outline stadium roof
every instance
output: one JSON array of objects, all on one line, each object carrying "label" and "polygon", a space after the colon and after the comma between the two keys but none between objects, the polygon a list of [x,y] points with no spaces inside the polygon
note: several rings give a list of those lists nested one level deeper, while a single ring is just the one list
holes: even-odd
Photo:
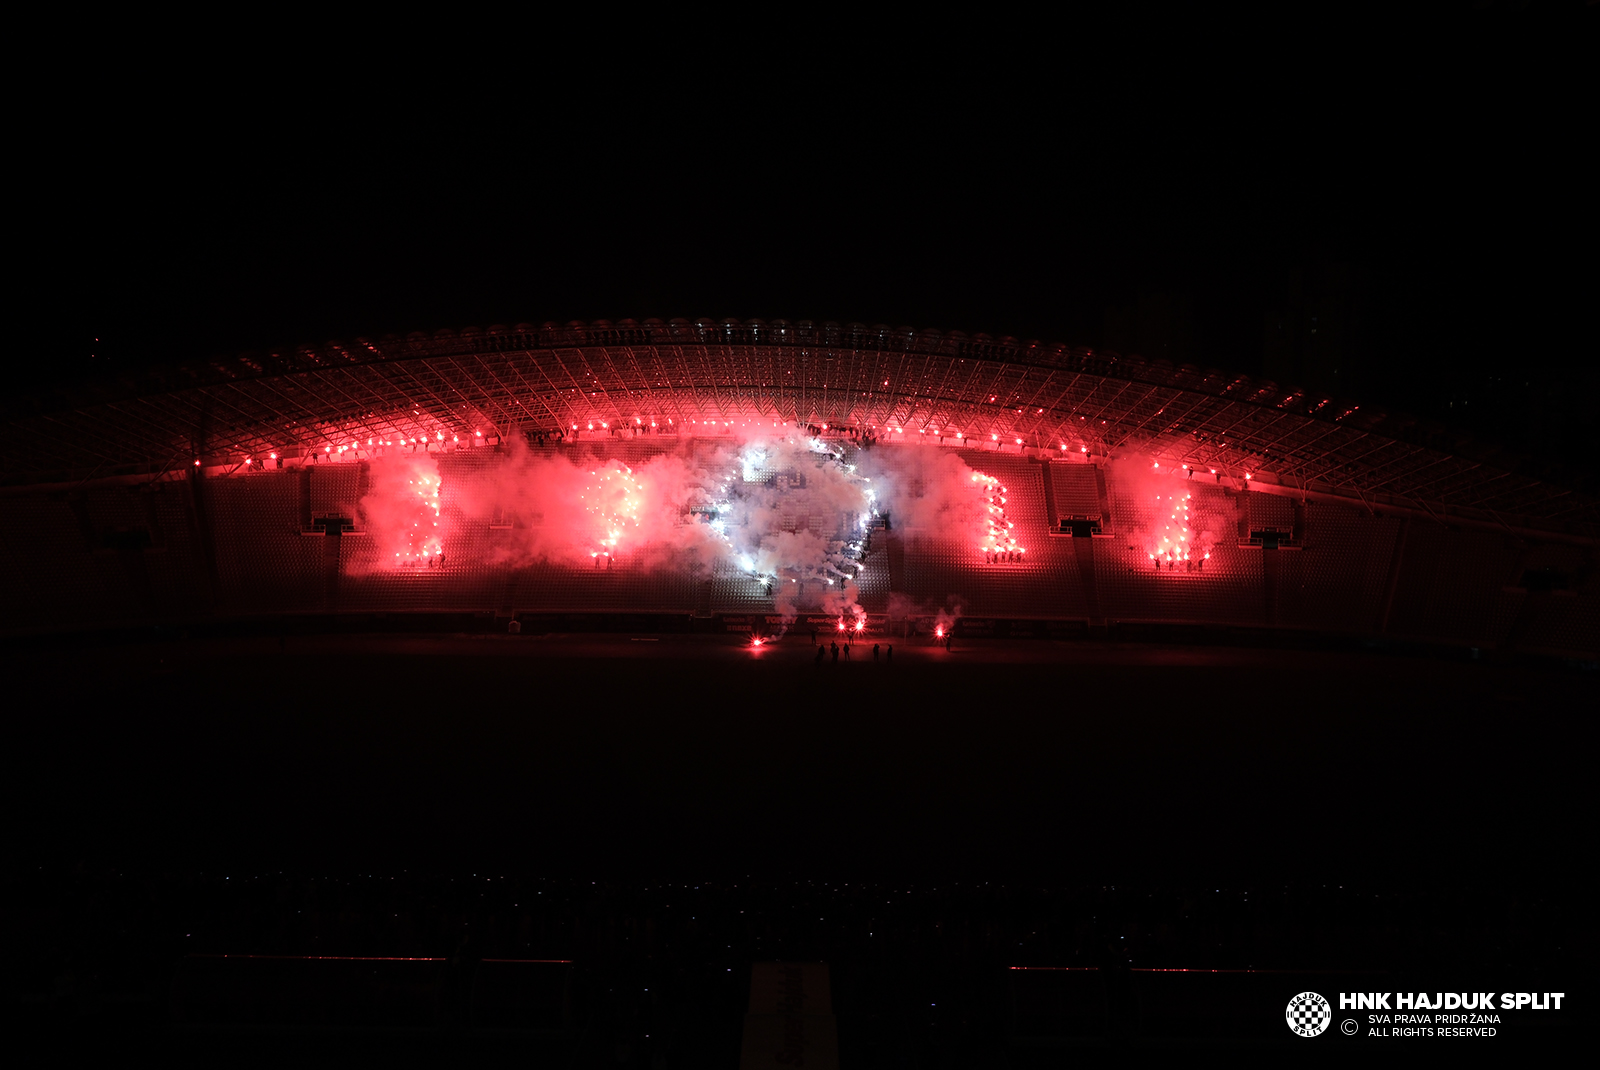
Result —
[{"label": "stadium roof", "polygon": [[5,406],[0,481],[27,484],[174,471],[194,463],[226,464],[280,450],[291,454],[393,437],[504,435],[582,426],[680,425],[756,417],[875,429],[882,438],[938,436],[1104,455],[1137,447],[1159,459],[1382,505],[1417,508],[1437,516],[1600,536],[1600,501],[1574,476],[1401,416],[1260,380],[1096,350],[949,332],[852,324],[704,319],[477,328],[242,355],[36,394]]}]

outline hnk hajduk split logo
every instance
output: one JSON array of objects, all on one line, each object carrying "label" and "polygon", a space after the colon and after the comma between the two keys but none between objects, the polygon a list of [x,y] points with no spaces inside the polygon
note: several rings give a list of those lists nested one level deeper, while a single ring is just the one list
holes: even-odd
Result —
[{"label": "hnk hajduk split logo", "polygon": [[1294,996],[1287,1005],[1286,1020],[1289,1027],[1296,1034],[1303,1037],[1316,1037],[1328,1029],[1332,1015],[1330,1003],[1318,993],[1307,991]]}]

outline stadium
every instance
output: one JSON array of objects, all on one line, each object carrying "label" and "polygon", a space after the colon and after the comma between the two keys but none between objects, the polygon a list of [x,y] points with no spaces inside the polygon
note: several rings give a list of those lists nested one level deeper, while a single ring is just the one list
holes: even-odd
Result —
[{"label": "stadium", "polygon": [[[1103,351],[908,328],[707,319],[477,328],[236,356],[37,395],[10,403],[0,464],[8,521],[7,625],[12,634],[205,622],[410,619],[419,626],[538,633],[554,631],[741,632],[760,637],[823,627],[907,638],[1129,636],[1179,628],[1357,638],[1583,660],[1600,653],[1599,503],[1578,478],[1381,411],[1264,381]],[[571,477],[619,481],[587,498]]]},{"label": "stadium", "polygon": [[1564,1052],[1591,1026],[1593,706],[1600,661],[1600,485],[1593,472],[1593,212],[1581,147],[1594,5],[1480,2],[1394,19],[1140,12],[1126,27],[953,24],[939,52],[793,20],[758,38],[721,19],[684,42],[608,11],[600,34],[536,36],[533,59],[485,63],[482,27],[453,49],[432,17],[421,49],[367,27],[350,45],[280,18],[267,65],[228,43],[155,61],[125,28],[73,33],[43,107],[20,108],[22,310],[0,399],[0,673],[7,681],[6,1007],[37,1050],[223,1064],[412,1058],[574,1068],[889,1067],[1012,1070],[1185,1051],[1343,1049],[1448,1040]]},{"label": "stadium", "polygon": [[[1302,1042],[1282,1022],[1293,993],[1395,985],[1547,988],[1583,946],[1566,893],[1583,862],[1561,817],[1587,805],[1579,724],[1600,642],[1597,502],[1571,474],[1462,442],[1405,418],[1262,381],[1098,350],[857,324],[680,320],[473,329],[238,356],[44,393],[10,403],[1,453],[8,677],[27,682],[13,724],[25,762],[10,782],[22,899],[34,904],[14,989],[40,1027],[172,1051],[461,1050],[559,1065],[789,1066],[802,1048],[817,1065],[1058,1066],[1062,1046]],[[1422,953],[1393,934],[1420,902],[1431,920]]]}]

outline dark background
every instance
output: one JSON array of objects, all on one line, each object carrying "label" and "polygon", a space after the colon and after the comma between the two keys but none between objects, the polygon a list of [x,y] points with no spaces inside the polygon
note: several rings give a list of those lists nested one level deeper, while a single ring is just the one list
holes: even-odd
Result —
[{"label": "dark background", "polygon": [[[660,27],[608,10],[596,25],[208,26],[102,21],[20,41],[25,78],[12,97],[12,332],[3,356],[8,391],[328,339],[499,323],[689,316],[882,322],[1104,347],[1255,375],[1420,414],[1541,453],[1585,451],[1596,390],[1592,79],[1596,4],[1438,3],[1398,14],[1328,5],[1289,16],[1127,8],[1119,22],[821,24],[802,11],[770,30],[667,12]],[[1371,653],[1111,662],[921,673],[914,684],[834,687],[803,665],[723,668],[752,699],[717,694],[717,659],[549,664],[406,652],[217,644],[171,631],[99,648],[68,639],[8,651],[20,716],[9,789],[16,830],[4,890],[22,955],[7,981],[63,1035],[82,1032],[99,993],[141,992],[140,1022],[163,1022],[167,978],[187,952],[576,955],[588,972],[595,1066],[650,1019],[607,996],[629,971],[723,974],[759,958],[828,958],[835,966],[847,1051],[923,1052],[901,1065],[960,1065],[925,1007],[1016,962],[1386,969],[1429,989],[1470,984],[1566,989],[1594,945],[1578,847],[1592,794],[1579,767],[1588,672]],[[483,938],[535,885],[489,899],[466,884],[488,868],[533,879],[619,882],[536,915],[532,936]],[[661,880],[745,881],[752,870],[770,881],[857,881],[719,902],[714,939],[687,922]],[[742,988],[731,983],[716,1012],[662,1011],[725,1043],[736,1035]],[[951,908],[934,887],[952,879],[994,881],[1001,901]],[[879,889],[906,895],[856,930],[822,924],[832,910],[875,911]],[[458,889],[379,892],[355,881],[424,879]],[[993,1047],[1006,1026],[999,1010],[960,1034]],[[767,937],[739,929],[761,902]],[[895,708],[955,700],[960,713]]]},{"label": "dark background", "polygon": [[[196,1055],[279,1052],[284,1060],[431,1048],[527,1066],[736,1066],[751,961],[827,961],[843,1066],[1059,1067],[1064,1053],[1015,1039],[1035,1034],[1082,1046],[1299,1043],[1282,1025],[1284,1002],[1298,991],[1562,991],[1564,1011],[1505,1014],[1496,1045],[1569,1044],[1594,1018],[1585,978],[1596,947],[1584,831],[1592,672],[1356,644],[1341,649],[968,639],[953,648],[898,638],[892,664],[858,645],[853,658],[817,665],[804,633],[755,652],[736,635],[606,636],[335,634],[302,621],[302,630],[161,631],[132,642],[34,641],[0,652],[7,678],[48,680],[47,701],[16,722],[6,790],[12,848],[0,881],[11,950],[6,1007],[71,1050],[97,1042]],[[473,970],[492,958],[572,959],[566,1031],[498,1034],[475,1008]],[[322,956],[436,956],[421,1005]],[[525,991],[517,1004],[539,1021],[562,1018],[556,997]],[[1311,1055],[1334,1054],[1340,1034],[1329,1034]]]},{"label": "dark background", "polygon": [[224,638],[166,632],[129,644],[33,642],[5,657],[8,668],[49,674],[55,714],[18,728],[18,751],[32,756],[10,776],[18,851],[61,866],[87,859],[118,867],[217,871],[528,873],[572,879],[740,879],[750,876],[938,884],[942,881],[1413,888],[1439,886],[1548,894],[1569,887],[1584,867],[1571,824],[1585,806],[1584,751],[1561,743],[1583,735],[1591,674],[1469,656],[1415,657],[1378,645],[1324,649],[963,638],[950,652],[926,638],[871,637],[898,650],[878,661],[864,642],[844,661],[817,665],[803,631],[755,654],[738,635],[663,634],[646,645],[622,635],[286,635],[269,628]]},{"label": "dark background", "polygon": [[882,322],[1105,347],[1246,373],[1418,413],[1539,451],[1577,449],[1594,390],[1594,199],[1586,196],[1595,5],[1478,3],[1419,6],[1402,16],[1329,6],[1289,17],[1129,10],[1124,22],[894,27],[796,25],[791,36],[742,38],[734,27],[628,25],[510,35],[496,54],[489,26],[403,46],[377,38],[283,40],[260,28],[281,53],[147,55],[107,30],[28,111],[34,194],[21,204],[22,231],[43,238],[29,260],[43,335],[17,356],[14,386],[338,338],[498,323],[689,316]]}]

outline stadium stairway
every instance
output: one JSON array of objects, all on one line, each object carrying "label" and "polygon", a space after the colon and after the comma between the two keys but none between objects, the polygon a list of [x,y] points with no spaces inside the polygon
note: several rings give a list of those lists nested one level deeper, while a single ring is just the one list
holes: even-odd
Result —
[{"label": "stadium stairway", "polygon": [[331,530],[322,540],[323,608],[324,612],[339,613],[340,565],[341,551],[344,541],[339,532]]},{"label": "stadium stairway", "polygon": [[1095,538],[1072,538],[1072,544],[1076,556],[1090,628],[1105,628],[1107,623],[1105,615],[1100,606],[1095,580]]},{"label": "stadium stairway", "polygon": [[890,577],[890,592],[901,593],[906,590],[905,573],[905,551],[901,535],[889,530],[884,533]]},{"label": "stadium stairway", "polygon": [[1047,524],[1048,530],[1052,532],[1057,530],[1061,514],[1057,500],[1054,484],[1054,476],[1050,461],[1046,459],[1041,462],[1043,490]]},{"label": "stadium stairway", "polygon": [[1377,623],[1376,632],[1381,635],[1388,632],[1396,591],[1399,583],[1407,539],[1411,525],[1410,518],[1405,518],[1401,523],[1395,538],[1391,555],[1381,611]]},{"label": "stadium stairway", "polygon": [[1279,569],[1280,558],[1277,550],[1269,551],[1263,550],[1262,572],[1263,618],[1266,628],[1278,628],[1278,607]]}]

